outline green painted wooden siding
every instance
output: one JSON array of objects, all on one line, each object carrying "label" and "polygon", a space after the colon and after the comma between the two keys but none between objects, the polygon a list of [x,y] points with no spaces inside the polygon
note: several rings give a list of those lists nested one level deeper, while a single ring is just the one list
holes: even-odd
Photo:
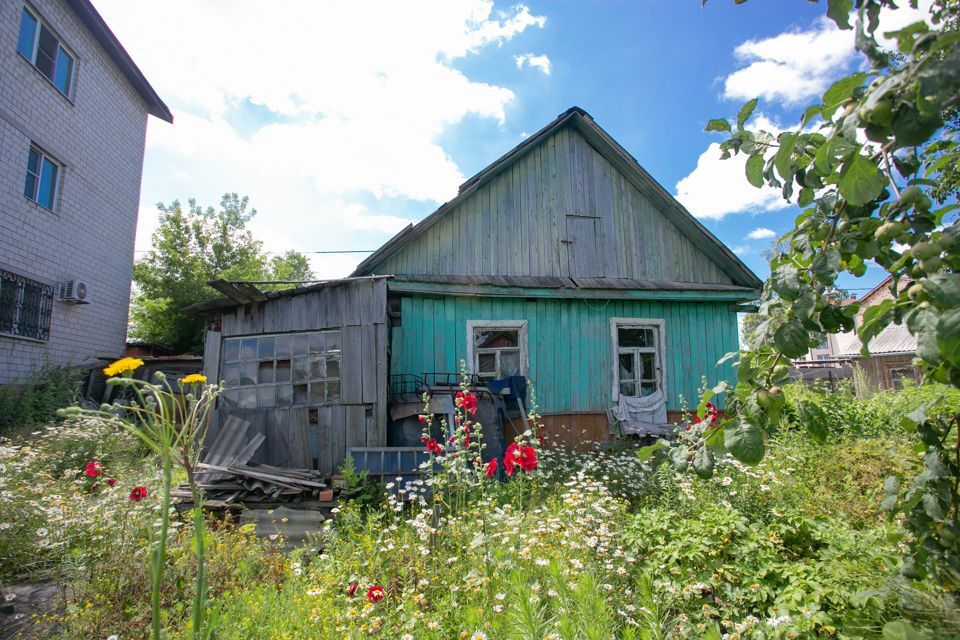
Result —
[{"label": "green painted wooden siding", "polygon": [[680,410],[680,393],[694,407],[701,378],[705,374],[711,386],[721,379],[731,379],[733,374],[730,364],[716,365],[723,355],[738,348],[736,313],[728,310],[728,302],[673,302],[622,300],[531,299],[517,298],[408,296],[401,299],[402,326],[392,328],[391,374],[458,371],[460,359],[466,359],[466,324],[468,320],[527,320],[530,375],[535,384],[541,413],[602,412],[611,406],[612,369],[609,320],[612,316],[664,319],[668,410]]},{"label": "green painted wooden siding", "polygon": [[[551,135],[506,170],[446,214],[397,253],[366,269],[368,273],[417,275],[432,274],[490,276],[570,276],[665,280],[677,282],[731,284],[731,278],[668,219],[648,195],[640,191],[578,132],[568,127]],[[595,222],[597,251],[574,258],[579,264],[571,274],[572,238],[568,237],[568,216],[590,216]]]}]

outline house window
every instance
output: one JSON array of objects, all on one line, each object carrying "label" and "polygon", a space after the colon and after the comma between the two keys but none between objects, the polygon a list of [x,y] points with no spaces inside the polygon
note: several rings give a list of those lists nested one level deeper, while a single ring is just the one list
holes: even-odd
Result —
[{"label": "house window", "polygon": [[61,165],[35,146],[31,146],[28,155],[26,176],[24,188],[24,196],[32,200],[38,204],[52,211],[55,207],[56,198],[61,170]]},{"label": "house window", "polygon": [[907,366],[905,367],[896,367],[888,369],[888,374],[890,381],[891,387],[895,389],[902,389],[904,385],[904,380],[908,380],[913,383],[917,382],[916,372],[913,366]]},{"label": "house window", "polygon": [[664,391],[663,358],[663,320],[627,319],[613,318],[611,322],[611,339],[615,358],[614,375],[614,396],[638,397],[651,395],[659,391]]},{"label": "house window", "polygon": [[54,290],[52,286],[0,269],[0,334],[46,341],[49,337],[49,333]]},{"label": "house window", "polygon": [[494,380],[514,376],[528,376],[527,347],[527,321],[468,321],[467,326],[469,359],[473,373],[483,380]]},{"label": "house window", "polygon": [[221,379],[226,387],[223,396],[224,405],[242,408],[260,408],[321,405],[340,402],[341,392],[340,380],[341,346],[339,330],[303,333],[270,335],[224,339],[222,347]]},{"label": "house window", "polygon": [[23,7],[18,42],[18,52],[28,60],[66,96],[70,96],[74,65],[74,57],[63,45],[57,37],[30,9]]}]

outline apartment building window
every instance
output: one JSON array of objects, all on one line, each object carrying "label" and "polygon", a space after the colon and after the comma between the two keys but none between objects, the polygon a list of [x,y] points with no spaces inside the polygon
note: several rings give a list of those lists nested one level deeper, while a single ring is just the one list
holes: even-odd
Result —
[{"label": "apartment building window", "polygon": [[54,287],[5,270],[0,269],[0,334],[10,335],[44,341],[48,339],[54,293]]},{"label": "apartment building window", "polygon": [[61,165],[35,146],[31,145],[28,156],[26,176],[24,190],[24,196],[32,200],[38,204],[52,211],[55,207],[58,185],[61,171]]},{"label": "apartment building window", "polygon": [[74,66],[74,57],[64,46],[59,39],[35,13],[25,6],[22,12],[18,43],[18,52],[28,60],[66,96],[70,97]]}]

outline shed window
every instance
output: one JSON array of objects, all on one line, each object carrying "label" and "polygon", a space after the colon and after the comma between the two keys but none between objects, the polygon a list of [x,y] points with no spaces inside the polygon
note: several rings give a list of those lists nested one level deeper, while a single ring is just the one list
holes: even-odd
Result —
[{"label": "shed window", "polygon": [[54,211],[60,173],[60,165],[37,147],[32,145],[29,150],[24,188],[24,196],[49,210]]},{"label": "shed window", "polygon": [[54,291],[51,285],[45,284],[5,270],[0,270],[0,334],[3,334],[38,340],[48,340]]},{"label": "shed window", "polygon": [[224,405],[242,408],[261,408],[331,404],[340,402],[340,372],[341,344],[339,330],[305,333],[269,335],[224,339],[222,349],[221,379],[227,387],[223,395]]},{"label": "shed window", "polygon": [[512,376],[527,375],[526,321],[505,321],[499,322],[477,321],[468,321],[468,343],[470,347],[472,371],[482,379],[489,380],[500,379]]},{"label": "shed window", "polygon": [[17,47],[19,53],[28,60],[66,96],[70,97],[74,65],[74,57],[64,46],[53,32],[30,9],[23,7]]},{"label": "shed window", "polygon": [[615,322],[613,334],[615,342],[614,347],[616,355],[616,387],[619,394],[628,397],[636,397],[652,395],[663,388],[662,380],[661,355],[662,332],[660,324],[634,324],[627,321]]}]

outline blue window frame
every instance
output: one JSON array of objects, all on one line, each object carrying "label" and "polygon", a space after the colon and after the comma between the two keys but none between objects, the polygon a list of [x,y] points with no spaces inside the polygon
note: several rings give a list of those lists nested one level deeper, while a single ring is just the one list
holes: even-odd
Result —
[{"label": "blue window frame", "polygon": [[60,165],[35,146],[31,146],[28,156],[24,195],[38,204],[52,211],[55,207],[60,171]]},{"label": "blue window frame", "polygon": [[17,51],[28,60],[64,94],[69,97],[71,92],[74,66],[74,56],[70,54],[54,33],[29,8],[25,7],[22,12]]}]

